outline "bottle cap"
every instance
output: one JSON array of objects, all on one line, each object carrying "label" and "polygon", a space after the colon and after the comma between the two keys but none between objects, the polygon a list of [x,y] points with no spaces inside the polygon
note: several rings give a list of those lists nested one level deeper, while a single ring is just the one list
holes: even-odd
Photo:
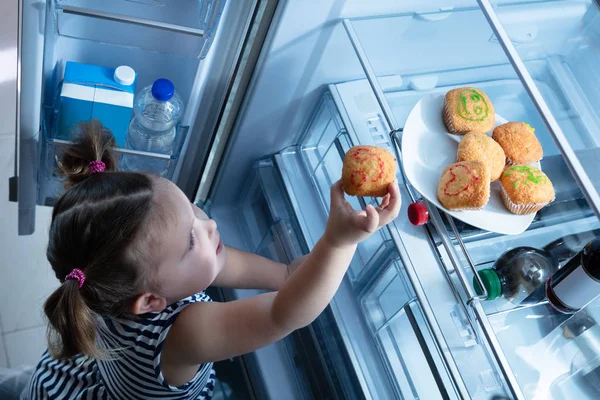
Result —
[{"label": "bottle cap", "polygon": [[171,99],[174,95],[175,89],[173,84],[169,79],[157,79],[154,83],[152,87],[152,93],[153,97],[160,101],[166,101]]},{"label": "bottle cap", "polygon": [[114,74],[114,80],[121,85],[128,86],[133,84],[135,80],[135,71],[131,67],[123,65],[116,68]]},{"label": "bottle cap", "polygon": [[[483,270],[477,271],[480,277],[488,294],[486,300],[493,300],[501,296],[501,283],[499,278],[496,272],[492,268],[482,269]],[[477,295],[482,295],[483,293],[480,288],[478,283],[476,277],[473,277],[473,284],[475,291]]]},{"label": "bottle cap", "polygon": [[409,205],[407,211],[409,220],[413,225],[418,226],[423,225],[428,222],[429,216],[427,208],[423,202],[418,201],[413,203]]}]

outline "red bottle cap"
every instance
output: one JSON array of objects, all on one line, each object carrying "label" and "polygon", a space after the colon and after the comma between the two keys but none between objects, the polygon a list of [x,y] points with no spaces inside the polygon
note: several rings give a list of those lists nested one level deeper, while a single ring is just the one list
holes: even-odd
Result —
[{"label": "red bottle cap", "polygon": [[416,226],[420,226],[426,224],[429,220],[429,216],[427,208],[423,202],[419,201],[413,203],[408,206],[408,216],[409,220],[412,224]]}]

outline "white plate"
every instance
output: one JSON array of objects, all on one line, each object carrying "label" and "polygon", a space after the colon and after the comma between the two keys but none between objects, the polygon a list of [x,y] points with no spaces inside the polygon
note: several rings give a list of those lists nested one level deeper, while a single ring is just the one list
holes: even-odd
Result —
[{"label": "white plate", "polygon": [[[449,134],[441,117],[444,98],[443,94],[424,96],[415,106],[409,115],[404,128],[402,138],[402,145],[403,165],[406,176],[414,188],[427,200],[454,217],[480,229],[503,234],[519,234],[526,230],[533,220],[535,213],[526,215],[517,215],[508,211],[502,201],[499,182],[492,182],[489,202],[482,210],[450,211],[442,206],[437,197],[437,189],[442,172],[448,165],[456,162],[457,148],[462,136]],[[496,126],[508,122],[496,113]],[[533,165],[539,168],[539,163]]]}]

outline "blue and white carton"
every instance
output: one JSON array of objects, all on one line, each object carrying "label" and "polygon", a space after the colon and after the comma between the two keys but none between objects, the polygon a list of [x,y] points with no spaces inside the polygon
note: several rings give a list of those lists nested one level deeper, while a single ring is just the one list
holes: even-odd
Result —
[{"label": "blue and white carton", "polygon": [[121,66],[116,69],[68,61],[66,64],[63,83],[60,96],[60,108],[57,138],[71,141],[73,128],[80,122],[92,119],[97,119],[112,132],[119,147],[124,147],[127,133],[133,109],[134,92],[137,75],[134,70],[127,66]]}]

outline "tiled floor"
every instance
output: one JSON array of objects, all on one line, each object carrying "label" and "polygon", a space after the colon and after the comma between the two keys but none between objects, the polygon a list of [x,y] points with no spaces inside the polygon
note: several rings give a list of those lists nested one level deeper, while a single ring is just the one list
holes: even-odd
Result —
[{"label": "tiled floor", "polygon": [[0,1],[0,8],[0,228],[0,367],[14,367],[36,364],[45,347],[45,325],[42,315],[42,305],[45,298],[56,287],[57,282],[46,261],[45,252],[51,209],[39,206],[36,213],[36,233],[30,236],[17,236],[17,204],[8,202],[8,178],[13,175],[14,153],[14,129],[15,115],[16,25],[17,19],[16,10],[17,2]]},{"label": "tiled floor", "polygon": [[24,366],[29,366],[37,364],[42,353],[46,348],[46,340],[45,335],[46,329],[46,325],[5,334],[4,339],[6,347],[6,357],[11,368],[18,368]]}]

